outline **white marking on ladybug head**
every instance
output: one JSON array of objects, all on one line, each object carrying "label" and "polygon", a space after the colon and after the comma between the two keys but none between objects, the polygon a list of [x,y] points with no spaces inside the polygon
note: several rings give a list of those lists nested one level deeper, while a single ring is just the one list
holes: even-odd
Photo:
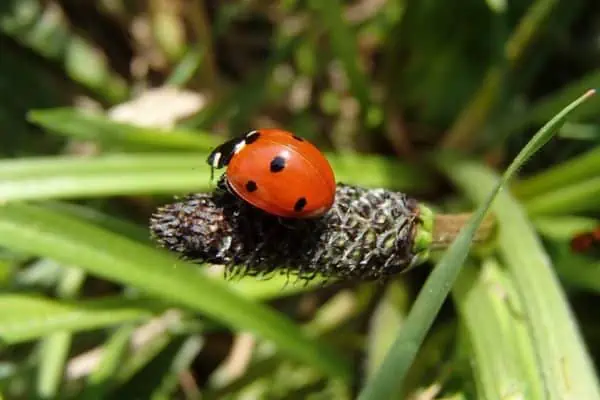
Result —
[{"label": "white marking on ladybug head", "polygon": [[253,138],[251,137],[260,133],[256,130],[254,130],[249,132],[245,135],[246,140],[247,139]]},{"label": "white marking on ladybug head", "polygon": [[222,156],[222,152],[218,152],[214,154],[213,159],[211,165],[215,169],[219,167],[219,163]]},{"label": "white marking on ladybug head", "polygon": [[246,146],[246,142],[244,140],[240,140],[235,146],[233,151],[235,155],[236,154],[238,153]]}]

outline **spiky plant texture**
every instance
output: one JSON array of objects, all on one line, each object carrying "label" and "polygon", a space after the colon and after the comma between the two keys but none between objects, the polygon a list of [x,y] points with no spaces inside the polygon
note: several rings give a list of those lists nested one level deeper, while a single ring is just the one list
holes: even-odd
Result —
[{"label": "spiky plant texture", "polygon": [[192,194],[158,209],[151,219],[151,234],[159,244],[189,260],[226,265],[228,273],[236,275],[269,275],[275,272],[292,274],[307,280],[317,275],[327,278],[371,280],[384,278],[399,273],[427,259],[432,240],[433,214],[428,208],[404,194],[383,189],[367,189],[338,183],[334,206],[322,217],[314,219],[283,219],[272,216],[244,202],[227,191],[221,181],[213,193]]}]

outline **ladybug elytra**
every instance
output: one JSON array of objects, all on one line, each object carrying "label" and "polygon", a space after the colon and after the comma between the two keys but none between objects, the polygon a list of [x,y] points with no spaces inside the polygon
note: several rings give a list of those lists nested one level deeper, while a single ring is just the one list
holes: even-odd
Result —
[{"label": "ladybug elytra", "polygon": [[227,141],[219,146],[209,155],[207,162],[214,170],[227,166],[225,177],[226,184],[237,196],[256,207],[266,212],[277,216],[291,218],[314,218],[325,214],[333,205],[336,188],[334,173],[326,158],[314,145],[290,132],[277,129],[262,129],[249,132],[243,136]]}]

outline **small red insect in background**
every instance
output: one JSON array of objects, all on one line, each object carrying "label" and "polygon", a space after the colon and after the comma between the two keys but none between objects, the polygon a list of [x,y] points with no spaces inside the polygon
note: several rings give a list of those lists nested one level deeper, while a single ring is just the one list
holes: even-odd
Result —
[{"label": "small red insect in background", "polygon": [[571,239],[570,244],[571,250],[576,253],[586,253],[595,248],[600,248],[600,225],[593,230],[584,232],[577,234]]},{"label": "small red insect in background", "polygon": [[216,148],[206,160],[213,170],[227,166],[225,180],[228,187],[234,194],[256,207],[266,212],[277,216],[291,218],[312,218],[322,216],[332,207],[335,197],[336,185],[333,170],[325,157],[314,145],[290,132],[278,129],[262,129],[249,132],[243,136],[227,141]]}]

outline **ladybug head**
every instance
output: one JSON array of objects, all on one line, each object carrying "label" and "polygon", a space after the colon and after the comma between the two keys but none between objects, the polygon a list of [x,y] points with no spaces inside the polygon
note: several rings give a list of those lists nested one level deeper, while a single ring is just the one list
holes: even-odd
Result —
[{"label": "ladybug head", "polygon": [[220,169],[227,165],[234,153],[236,145],[240,139],[236,138],[223,143],[215,148],[209,155],[207,159],[207,163],[211,166],[212,169]]},{"label": "ladybug head", "polygon": [[215,169],[220,169],[228,165],[232,157],[241,150],[247,144],[251,143],[257,139],[259,135],[257,131],[252,131],[244,135],[229,140],[219,145],[211,152],[207,158],[207,163],[211,168],[211,182],[212,180]]},{"label": "ladybug head", "polygon": [[228,165],[231,159],[240,143],[240,138],[234,138],[218,146],[211,152],[207,158],[207,163],[211,168],[211,181],[213,180],[214,174],[214,169],[220,169]]}]

